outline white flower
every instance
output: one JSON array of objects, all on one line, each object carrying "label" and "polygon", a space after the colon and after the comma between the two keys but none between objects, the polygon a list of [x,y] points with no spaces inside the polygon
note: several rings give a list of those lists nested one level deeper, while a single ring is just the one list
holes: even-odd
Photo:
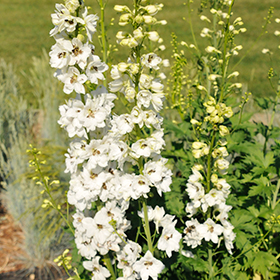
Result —
[{"label": "white flower", "polygon": [[87,76],[84,74],[80,74],[79,70],[75,67],[69,67],[68,72],[57,77],[64,83],[64,87],[63,90],[66,94],[70,94],[73,90],[78,93],[83,94],[85,94],[85,89],[83,85],[87,80]]},{"label": "white flower", "polygon": [[96,55],[92,55],[90,58],[88,65],[86,69],[86,74],[91,83],[98,84],[98,79],[100,80],[104,80],[104,75],[101,73],[107,71],[109,67],[108,66],[108,65],[103,62],[101,62],[100,58]]},{"label": "white flower", "polygon": [[96,31],[97,22],[99,18],[97,15],[89,14],[91,15],[86,14],[88,13],[87,7],[84,7],[84,10],[82,11],[83,21],[84,21],[83,23],[85,26],[87,34],[89,41],[92,41],[92,33],[93,35]]},{"label": "white flower", "polygon": [[57,33],[61,33],[64,29],[68,32],[72,32],[75,30],[77,23],[82,21],[81,19],[76,17],[72,16],[69,10],[62,4],[57,4],[55,5],[56,9],[55,14],[51,14],[53,24],[56,26],[50,31],[50,35],[53,36],[57,34]]},{"label": "white flower", "polygon": [[170,258],[172,255],[172,251],[178,252],[180,247],[179,241],[180,242],[182,236],[175,228],[176,221],[164,227],[162,234],[158,242],[158,249],[165,251],[166,251],[168,257]]},{"label": "white flower", "polygon": [[119,135],[117,134],[123,135],[132,131],[134,126],[134,124],[130,115],[128,114],[123,114],[119,116],[113,116],[113,118],[111,122],[112,126],[111,130],[113,134]]},{"label": "white flower", "polygon": [[140,86],[141,88],[147,90],[149,89],[152,83],[153,77],[149,75],[143,74],[142,73],[139,80]]},{"label": "white flower", "polygon": [[100,265],[99,262],[100,257],[98,256],[97,256],[90,261],[84,261],[83,264],[84,268],[90,271],[92,271],[92,280],[104,280],[109,277],[111,275],[108,269]]},{"label": "white flower", "polygon": [[75,39],[72,39],[71,61],[70,61],[69,65],[74,65],[77,63],[81,69],[84,69],[87,63],[87,59],[89,56],[91,52],[91,49],[89,45],[87,44],[84,45],[78,38],[73,38]]},{"label": "white flower", "polygon": [[164,266],[162,262],[153,257],[152,253],[149,251],[147,251],[145,255],[138,261],[133,265],[133,269],[140,274],[142,280],[148,280],[149,276],[150,277],[154,280],[157,280],[158,278],[158,274],[160,274],[164,268]]},{"label": "white flower", "polygon": [[155,54],[154,53],[150,53],[145,55],[142,58],[142,63],[147,67],[153,69],[158,70],[159,68],[158,64],[163,60]]},{"label": "white flower", "polygon": [[153,217],[154,215],[153,219],[156,226],[156,230],[158,234],[159,231],[159,226],[160,226],[165,214],[165,211],[163,207],[156,206],[153,212]]},{"label": "white flower", "polygon": [[50,56],[50,63],[51,67],[61,69],[68,66],[70,62],[70,56],[72,48],[72,46],[71,41],[62,39],[58,39],[55,45],[53,45],[49,54]]},{"label": "white flower", "polygon": [[152,151],[150,146],[149,145],[149,139],[141,139],[136,142],[132,144],[131,149],[133,153],[133,157],[134,157],[138,158],[142,156],[147,157],[149,157],[151,155]]},{"label": "white flower", "polygon": [[224,227],[219,224],[215,224],[215,223],[212,219],[208,218],[204,223],[197,226],[197,229],[206,241],[210,241],[211,240],[212,242],[217,244],[218,242],[218,236],[222,234],[224,230],[223,228]]},{"label": "white flower", "polygon": [[200,231],[199,228],[200,225],[197,219],[191,219],[191,220],[186,222],[186,227],[184,230],[185,235],[184,238],[183,237],[185,243],[187,243],[187,245],[192,247],[193,248],[194,248],[201,244],[201,242],[203,238],[203,236]]}]

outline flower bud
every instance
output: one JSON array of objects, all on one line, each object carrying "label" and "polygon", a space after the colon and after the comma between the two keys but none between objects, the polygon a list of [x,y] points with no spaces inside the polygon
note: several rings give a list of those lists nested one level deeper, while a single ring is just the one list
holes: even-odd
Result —
[{"label": "flower bud", "polygon": [[194,149],[200,149],[207,146],[206,145],[206,144],[201,142],[195,141],[197,142],[193,142],[192,147]]},{"label": "flower bud", "polygon": [[127,63],[123,62],[119,63],[117,67],[120,72],[124,72],[127,71],[127,70],[129,66]]},{"label": "flower bud", "polygon": [[217,174],[212,174],[211,177],[211,181],[213,184],[217,184],[218,182],[218,178]]},{"label": "flower bud", "polygon": [[145,15],[143,17],[145,23],[148,24],[155,24],[157,21],[154,17]]},{"label": "flower bud", "polygon": [[115,11],[120,12],[130,12],[130,9],[125,5],[115,5],[114,8]]},{"label": "flower bud", "polygon": [[156,5],[147,5],[145,8],[145,9],[149,15],[153,16],[153,15],[157,14],[158,10],[158,9]]},{"label": "flower bud", "polygon": [[137,64],[130,64],[130,72],[132,75],[136,75],[139,71],[139,65]]},{"label": "flower bud", "polygon": [[149,39],[154,42],[157,42],[159,39],[160,38],[158,33],[155,31],[149,31],[151,32],[147,32],[148,36]]},{"label": "flower bud", "polygon": [[167,24],[167,21],[165,20],[160,20],[162,21],[157,21],[156,24],[165,25]]},{"label": "flower bud", "polygon": [[66,0],[65,2],[65,6],[70,12],[71,13],[73,14],[80,5],[79,0]]},{"label": "flower bud", "polygon": [[135,89],[132,87],[127,87],[125,90],[125,96],[128,101],[133,102],[135,97],[136,93]]},{"label": "flower bud", "polygon": [[229,131],[227,127],[222,125],[220,125],[219,128],[219,132],[221,136],[225,136],[229,134]]},{"label": "flower bud", "polygon": [[142,32],[142,28],[140,27],[138,28],[137,29],[133,31],[133,35],[135,39],[135,40],[139,41],[143,39],[144,35]]},{"label": "flower bud", "polygon": [[131,20],[131,15],[130,13],[126,13],[126,14],[121,15],[119,21],[119,25],[123,26],[129,23],[130,18]]},{"label": "flower bud", "polygon": [[144,20],[143,16],[139,15],[137,15],[134,20],[135,20],[136,23],[141,24]]},{"label": "flower bud", "polygon": [[85,36],[81,34],[78,34],[77,39],[78,39],[82,42],[84,42],[85,38]]},{"label": "flower bud", "polygon": [[138,42],[134,39],[136,38],[132,38],[128,39],[128,46],[129,48],[133,48],[137,46],[138,44]]}]

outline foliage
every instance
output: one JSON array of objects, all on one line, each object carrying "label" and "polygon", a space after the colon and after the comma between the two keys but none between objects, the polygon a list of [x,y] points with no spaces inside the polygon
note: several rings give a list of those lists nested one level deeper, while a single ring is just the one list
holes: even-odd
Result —
[{"label": "foliage", "polygon": [[[14,219],[19,222],[23,230],[25,237],[25,241],[24,248],[27,256],[24,260],[27,269],[31,271],[37,268],[41,271],[41,277],[48,277],[53,275],[48,266],[54,266],[53,259],[63,249],[65,242],[70,241],[66,235],[62,240],[61,220],[57,219],[57,215],[55,211],[47,211],[41,207],[44,199],[40,193],[38,186],[33,182],[32,177],[35,175],[30,172],[27,164],[28,158],[25,151],[28,147],[29,143],[34,142],[44,144],[44,159],[48,159],[53,163],[44,169],[44,174],[59,177],[62,182],[59,188],[54,186],[52,189],[54,197],[59,201],[65,197],[63,192],[65,177],[63,173],[61,164],[64,150],[57,145],[62,142],[62,138],[51,146],[41,139],[45,129],[54,128],[52,116],[52,112],[42,105],[38,108],[31,107],[26,99],[24,99],[18,86],[18,80],[14,70],[11,65],[7,65],[2,59],[1,64],[1,88],[0,93],[1,97],[1,113],[0,134],[1,138],[0,169],[0,173],[3,189],[1,193],[1,198],[7,209]],[[54,83],[50,80],[48,84],[47,76],[52,77],[45,55],[44,57],[36,59],[32,73],[31,79],[36,82],[36,93],[42,93],[38,96],[37,103],[40,99],[51,100],[46,94],[58,92],[59,86]],[[54,132],[58,127],[54,129],[46,131],[49,138],[59,139],[59,134]],[[47,85],[35,80],[36,72],[38,77],[43,76]],[[40,113],[44,110],[46,112],[45,117]],[[50,102],[44,104],[48,107]],[[55,102],[56,98],[51,102]]]},{"label": "foliage", "polygon": [[[169,108],[166,115],[176,117],[165,121],[165,127],[168,135],[170,151],[165,152],[173,162],[176,173],[172,186],[172,195],[165,195],[168,201],[167,206],[178,214],[177,208],[182,208],[179,212],[183,215],[183,205],[190,201],[184,193],[184,187],[190,175],[190,167],[194,165],[196,158],[204,159],[200,164],[205,165],[206,175],[214,167],[208,168],[206,158],[196,156],[193,145],[194,141],[200,141],[207,144],[210,149],[209,155],[213,151],[214,143],[218,143],[217,135],[221,121],[213,121],[213,128],[207,124],[208,116],[213,111],[209,106],[209,100],[216,100],[216,104],[223,102],[234,109],[234,115],[224,122],[228,132],[223,135],[219,133],[221,138],[225,138],[228,154],[226,158],[229,163],[228,171],[220,173],[231,186],[231,193],[226,201],[233,207],[229,214],[229,219],[234,227],[236,237],[232,256],[226,253],[220,243],[216,248],[209,244],[198,247],[193,259],[184,260],[181,264],[187,266],[187,271],[192,271],[188,279],[251,279],[255,276],[260,275],[261,279],[278,279],[279,271],[279,205],[279,145],[280,131],[279,126],[273,125],[279,102],[279,87],[275,86],[279,78],[273,70],[269,70],[268,79],[276,96],[271,98],[256,98],[254,103],[264,111],[263,116],[270,115],[269,123],[250,121],[253,113],[244,113],[244,108],[249,99],[251,94],[240,90],[242,85],[230,80],[237,74],[231,70],[231,66],[236,66],[232,63],[231,52],[239,47],[235,45],[235,37],[241,30],[230,33],[229,26],[234,30],[237,19],[231,24],[231,17],[225,17],[225,24],[221,23],[222,38],[217,37],[219,28],[215,23],[218,19],[213,11],[209,21],[213,22],[212,29],[202,31],[201,36],[206,37],[210,46],[215,48],[206,47],[204,51],[197,47],[195,36],[192,47],[189,43],[182,43],[193,55],[193,60],[186,63],[185,52],[178,50],[178,45],[174,36],[173,74],[169,82],[169,91],[168,100]],[[223,9],[220,1],[205,1],[202,9]],[[239,94],[243,94],[241,103],[235,103]],[[272,15],[270,11],[266,21],[271,21]],[[212,160],[208,160],[208,164],[215,164]],[[224,12],[231,15],[231,10]],[[210,174],[215,174],[214,168]],[[211,74],[217,75],[209,78]],[[176,199],[172,200],[174,194]]]}]

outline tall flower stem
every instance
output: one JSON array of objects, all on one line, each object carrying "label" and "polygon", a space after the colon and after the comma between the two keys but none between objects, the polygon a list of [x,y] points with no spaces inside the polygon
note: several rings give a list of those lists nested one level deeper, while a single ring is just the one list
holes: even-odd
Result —
[{"label": "tall flower stem", "polygon": [[116,278],[115,272],[111,262],[110,258],[108,254],[107,253],[104,257],[104,261],[106,266],[110,272],[111,274],[111,280],[115,280]]},{"label": "tall flower stem", "polygon": [[212,280],[214,279],[213,262],[212,264],[212,249],[208,249],[208,257],[209,273],[209,279]]},{"label": "tall flower stem", "polygon": [[[105,26],[105,5],[103,2],[103,0],[99,0],[100,12],[101,20],[100,18],[101,32],[101,38],[103,54],[103,62],[107,64],[108,53],[106,33]],[[108,74],[104,73],[105,78],[103,81],[103,85],[107,88],[108,86],[107,79],[107,75]]]},{"label": "tall flower stem", "polygon": [[55,210],[59,213],[65,223],[66,223],[73,235],[74,237],[75,233],[75,232],[71,224],[68,220],[63,214],[60,209],[59,205],[57,205],[57,204],[51,193],[51,191],[49,187],[48,180],[43,174],[41,170],[39,161],[37,155],[39,152],[36,148],[30,147],[32,148],[30,151],[35,159],[33,161],[35,169],[39,175],[40,177],[40,179],[44,187],[46,192],[48,195],[50,199],[51,204]]},{"label": "tall flower stem", "polygon": [[209,151],[207,162],[207,192],[211,191],[210,190],[211,178],[211,167],[212,151],[215,143],[215,139],[216,131],[214,131],[213,134],[210,146]]},{"label": "tall flower stem", "polygon": [[146,200],[143,200],[143,204],[144,218],[144,229],[147,240],[148,246],[149,251],[153,254],[154,248],[153,249],[153,244],[151,236],[149,223],[148,216],[148,212],[147,207]]}]

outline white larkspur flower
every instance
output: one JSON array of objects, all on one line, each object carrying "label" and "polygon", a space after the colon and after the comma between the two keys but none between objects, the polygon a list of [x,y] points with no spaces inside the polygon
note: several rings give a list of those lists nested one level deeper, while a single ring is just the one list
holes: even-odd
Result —
[{"label": "white larkspur flower", "polygon": [[124,115],[117,116],[113,116],[112,122],[111,120],[112,126],[111,130],[113,134],[119,135],[117,134],[123,135],[132,131],[134,126],[134,124],[130,115],[128,114],[122,114]]},{"label": "white larkspur flower", "polygon": [[187,245],[193,247],[191,248],[195,248],[199,245],[200,245],[203,238],[203,236],[199,230],[200,223],[196,220],[198,219],[191,219],[191,220],[186,222],[186,229],[185,227],[184,232],[185,236],[183,238],[185,243],[187,243]]},{"label": "white larkspur flower", "polygon": [[146,67],[156,70],[160,69],[159,68],[159,66],[158,66],[162,60],[162,59],[155,54],[153,53],[149,53],[145,55],[142,58],[142,62]]},{"label": "white larkspur flower", "polygon": [[90,261],[84,261],[83,264],[84,268],[90,271],[92,271],[92,280],[104,280],[109,277],[111,275],[108,269],[101,265],[99,263],[100,256],[97,256]]},{"label": "white larkspur flower", "polygon": [[176,221],[172,223],[163,228],[162,234],[158,242],[158,249],[163,250],[161,251],[166,251],[168,257],[170,258],[172,255],[172,251],[178,252],[180,247],[179,241],[180,242],[182,236],[175,228]]},{"label": "white larkspur flower", "polygon": [[55,5],[56,9],[55,14],[51,14],[52,20],[52,21],[55,26],[50,32],[50,35],[53,36],[57,34],[57,33],[61,33],[64,29],[68,32],[73,32],[75,29],[78,22],[82,22],[82,19],[72,16],[69,10],[62,4],[57,4]]},{"label": "white larkspur flower", "polygon": [[158,278],[158,274],[160,274],[164,268],[164,264],[160,261],[153,257],[152,253],[149,251],[147,251],[145,255],[140,260],[135,262],[133,266],[133,269],[140,274],[141,279],[144,280],[148,280],[148,279],[150,276],[153,280],[157,280]]},{"label": "white larkspur flower", "polygon": [[215,224],[215,223],[212,219],[208,218],[204,223],[197,226],[197,229],[206,241],[210,241],[211,240],[212,242],[217,244],[219,239],[218,236],[222,234],[224,230],[223,228],[224,227],[219,224]]},{"label": "white larkspur flower", "polygon": [[84,69],[87,63],[87,60],[91,52],[91,48],[88,44],[84,44],[77,38],[73,38],[72,41],[71,60],[69,64],[69,65],[73,65],[78,64],[81,69]]},{"label": "white larkspur flower", "polygon": [[85,89],[83,85],[87,80],[87,76],[84,74],[80,74],[79,70],[75,67],[69,67],[68,71],[66,73],[59,76],[57,77],[64,83],[64,87],[63,90],[66,94],[70,94],[73,90],[78,93],[83,94],[85,94]]},{"label": "white larkspur flower", "polygon": [[50,63],[51,67],[61,69],[68,66],[70,62],[71,59],[70,54],[71,56],[72,46],[71,41],[60,38],[62,39],[58,39],[55,45],[53,45],[49,54],[50,56]]},{"label": "white larkspur flower", "polygon": [[87,66],[86,70],[86,74],[91,83],[98,84],[98,80],[104,80],[104,76],[102,73],[108,70],[108,65],[101,61],[100,58],[96,55],[92,55],[89,60],[88,66]]},{"label": "white larkspur flower", "polygon": [[92,41],[92,36],[96,31],[97,22],[99,19],[100,18],[96,15],[90,14],[88,16],[88,12],[87,7],[84,7],[84,10],[82,11],[83,23],[85,27],[89,41]]}]

